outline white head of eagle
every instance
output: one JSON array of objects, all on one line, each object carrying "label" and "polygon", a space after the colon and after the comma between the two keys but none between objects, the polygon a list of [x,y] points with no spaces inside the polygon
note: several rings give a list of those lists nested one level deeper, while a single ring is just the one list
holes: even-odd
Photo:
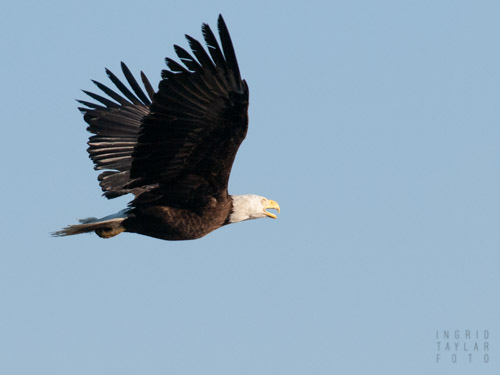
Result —
[{"label": "white head of eagle", "polygon": [[276,219],[276,215],[265,210],[274,209],[280,212],[280,207],[277,202],[268,199],[262,196],[251,194],[246,195],[231,195],[233,207],[228,219],[229,223],[235,223],[247,220],[268,217]]}]

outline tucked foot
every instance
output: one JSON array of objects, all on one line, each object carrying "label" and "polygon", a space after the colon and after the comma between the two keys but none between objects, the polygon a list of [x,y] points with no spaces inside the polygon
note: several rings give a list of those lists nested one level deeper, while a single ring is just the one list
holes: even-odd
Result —
[{"label": "tucked foot", "polygon": [[96,229],[95,232],[99,237],[104,238],[110,238],[115,236],[125,231],[125,229],[120,227],[121,228],[108,228]]}]

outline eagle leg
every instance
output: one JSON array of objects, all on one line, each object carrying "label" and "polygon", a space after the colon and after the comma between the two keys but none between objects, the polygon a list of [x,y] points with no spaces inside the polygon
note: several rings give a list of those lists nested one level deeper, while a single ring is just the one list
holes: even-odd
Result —
[{"label": "eagle leg", "polygon": [[125,228],[121,227],[116,227],[114,228],[100,228],[95,230],[95,232],[99,237],[104,238],[110,238],[115,236],[125,231]]}]

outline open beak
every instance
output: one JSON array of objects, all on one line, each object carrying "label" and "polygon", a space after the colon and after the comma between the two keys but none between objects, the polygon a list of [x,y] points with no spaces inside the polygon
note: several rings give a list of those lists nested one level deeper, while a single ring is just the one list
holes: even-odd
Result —
[{"label": "open beak", "polygon": [[267,200],[266,204],[264,206],[264,211],[265,215],[271,218],[276,219],[277,217],[278,216],[274,214],[267,211],[265,210],[268,209],[273,209],[277,210],[278,214],[280,211],[280,207],[278,203],[272,200]]}]

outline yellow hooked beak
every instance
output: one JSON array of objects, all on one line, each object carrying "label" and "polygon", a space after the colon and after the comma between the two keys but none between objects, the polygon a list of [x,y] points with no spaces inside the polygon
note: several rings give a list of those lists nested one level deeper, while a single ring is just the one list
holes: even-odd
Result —
[{"label": "yellow hooked beak", "polygon": [[279,214],[280,210],[280,207],[278,203],[272,200],[266,200],[266,202],[264,204],[264,211],[265,215],[271,218],[276,219],[277,217],[278,216],[274,214],[267,211],[265,210],[268,209],[276,209]]}]

